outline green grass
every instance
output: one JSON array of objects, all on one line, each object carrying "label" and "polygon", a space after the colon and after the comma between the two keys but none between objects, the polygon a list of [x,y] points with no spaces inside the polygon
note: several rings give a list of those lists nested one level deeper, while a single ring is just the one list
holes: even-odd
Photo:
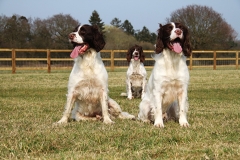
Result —
[{"label": "green grass", "polygon": [[[137,121],[116,119],[114,125],[106,125],[99,121],[91,122],[71,122],[66,125],[56,127],[52,124],[61,118],[66,98],[68,76],[70,71],[56,71],[50,74],[43,72],[19,72],[13,74],[2,72],[0,78],[0,155],[1,159],[111,159],[216,159],[238,159],[240,156],[240,92],[240,70],[194,70],[189,72],[191,77],[188,94],[190,107],[188,114],[188,119],[190,124],[190,128],[181,128],[178,123],[171,121],[167,122],[164,129],[155,128],[152,124],[148,124]],[[120,72],[109,72],[109,85],[110,97],[117,101],[121,106],[124,111],[137,115],[140,99],[135,99],[131,101],[119,96],[121,92],[125,92],[125,71]]]}]

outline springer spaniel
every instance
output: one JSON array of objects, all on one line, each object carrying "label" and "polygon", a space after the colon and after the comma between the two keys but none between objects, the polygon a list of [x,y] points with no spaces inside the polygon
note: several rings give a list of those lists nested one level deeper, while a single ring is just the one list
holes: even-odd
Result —
[{"label": "springer spaniel", "polygon": [[129,64],[129,66],[126,75],[126,86],[127,94],[123,93],[122,92],[121,96],[127,96],[127,98],[131,100],[133,98],[143,98],[144,96],[145,91],[145,87],[147,80],[147,73],[144,67],[143,63],[145,59],[145,58],[142,47],[137,45],[135,45],[130,48],[129,49],[127,53],[127,57],[126,57]]},{"label": "springer spaniel", "polygon": [[153,58],[155,59],[155,64],[148,82],[145,95],[139,106],[139,111],[138,118],[143,121],[146,122],[152,121],[156,127],[164,127],[163,119],[174,119],[179,121],[180,126],[186,127],[190,126],[187,120],[188,102],[187,92],[189,80],[189,73],[188,68],[186,64],[186,57],[190,56],[192,52],[189,39],[189,33],[187,28],[183,25],[179,23],[172,23],[174,22],[162,26],[160,23],[160,27],[158,30],[158,34],[156,46],[155,50],[156,54]]},{"label": "springer spaniel", "polygon": [[[108,95],[108,75],[101,58],[99,51],[105,46],[105,42],[102,34],[98,30],[97,26],[84,25],[76,27],[73,32],[69,34],[69,41],[73,44],[74,48],[70,56],[72,58],[74,58],[74,65],[69,78],[68,87],[67,101],[63,115],[63,117],[56,123],[60,124],[63,123],[67,123],[72,111],[72,118],[76,120],[76,121],[92,119],[99,119],[103,118],[103,122],[107,124],[114,123],[111,119],[113,117],[118,117],[124,119],[131,119],[135,118],[134,116],[122,111],[119,105],[112,99]],[[75,104],[75,108],[72,110],[74,104]]]}]

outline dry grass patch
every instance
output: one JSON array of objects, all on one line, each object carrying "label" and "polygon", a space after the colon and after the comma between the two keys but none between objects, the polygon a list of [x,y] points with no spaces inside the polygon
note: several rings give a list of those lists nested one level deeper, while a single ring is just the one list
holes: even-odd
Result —
[{"label": "dry grass patch", "polygon": [[[67,85],[69,71],[50,73],[20,73],[14,74],[2,73],[0,79],[0,111],[1,117],[0,136],[0,155],[2,159],[113,159],[237,159],[240,155],[240,149],[239,144],[240,138],[239,134],[240,130],[240,112],[239,108],[240,104],[240,85],[239,81],[240,77],[240,71],[236,70],[194,70],[190,72],[191,78],[189,89],[189,101],[190,107],[188,117],[191,128],[181,128],[178,123],[171,121],[167,122],[164,129],[155,128],[152,124],[147,124],[137,121],[115,119],[115,125],[106,125],[101,122],[73,122],[56,128],[52,124],[61,118],[66,99]],[[125,71],[120,72],[109,72],[109,84],[110,96],[120,104],[123,110],[131,113],[137,116],[140,99],[135,99],[131,101],[119,96],[121,92],[125,92]]]}]

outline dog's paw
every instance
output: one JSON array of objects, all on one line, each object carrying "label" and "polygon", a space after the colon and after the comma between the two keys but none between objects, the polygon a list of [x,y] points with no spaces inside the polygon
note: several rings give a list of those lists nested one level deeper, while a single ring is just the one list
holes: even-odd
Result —
[{"label": "dog's paw", "polygon": [[55,123],[58,124],[66,124],[68,122],[68,118],[67,117],[63,117],[57,122]]},{"label": "dog's paw", "polygon": [[132,96],[128,96],[128,97],[126,98],[130,100],[134,98]]},{"label": "dog's paw", "polygon": [[114,122],[109,118],[104,118],[103,123],[108,124],[113,124]]},{"label": "dog's paw", "polygon": [[164,128],[164,126],[163,121],[155,121],[154,124],[154,126],[160,128]]},{"label": "dog's paw", "polygon": [[184,123],[180,123],[181,128],[182,127],[187,127],[185,128],[190,127],[189,123],[187,122],[186,122]]},{"label": "dog's paw", "polygon": [[181,127],[189,127],[190,126],[188,122],[186,121],[188,120],[185,120],[179,119],[179,123]]}]

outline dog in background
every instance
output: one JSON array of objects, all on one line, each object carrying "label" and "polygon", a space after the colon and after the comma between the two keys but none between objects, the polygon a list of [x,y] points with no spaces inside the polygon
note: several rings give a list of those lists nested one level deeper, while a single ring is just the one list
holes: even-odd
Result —
[{"label": "dog in background", "polygon": [[[75,62],[69,78],[68,86],[67,101],[63,115],[61,119],[56,123],[60,124],[63,123],[67,123],[71,113],[72,113],[72,118],[77,121],[86,120],[90,120],[103,119],[104,124],[109,124],[113,123],[112,118],[116,117],[124,119],[133,119],[136,117],[125,112],[123,112],[117,102],[116,102],[108,96],[108,75],[104,65],[101,58],[99,51],[103,49],[105,45],[105,42],[102,33],[100,33],[97,26],[83,25],[81,26],[77,26],[73,32],[69,34],[69,41],[73,44],[74,48],[70,56]],[[73,109],[74,104],[75,104],[75,108]]]},{"label": "dog in background", "polygon": [[190,56],[192,52],[189,37],[189,32],[186,26],[180,23],[172,23],[174,22],[164,25],[160,24],[160,28],[158,30],[158,34],[156,46],[154,60],[155,58],[155,64],[148,82],[145,96],[144,97],[139,106],[139,111],[138,118],[143,121],[146,122],[152,121],[156,127],[164,127],[163,119],[174,119],[179,121],[180,126],[186,127],[190,126],[187,120],[188,103],[188,99],[187,92],[189,80],[189,73],[188,68],[186,62],[186,57]]},{"label": "dog in background", "polygon": [[127,93],[122,93],[121,96],[127,96],[127,98],[131,100],[133,98],[143,98],[145,93],[145,88],[147,80],[147,73],[143,63],[145,59],[145,56],[142,47],[138,45],[134,45],[128,50],[126,58],[129,64],[129,66],[126,75],[126,89]]}]

